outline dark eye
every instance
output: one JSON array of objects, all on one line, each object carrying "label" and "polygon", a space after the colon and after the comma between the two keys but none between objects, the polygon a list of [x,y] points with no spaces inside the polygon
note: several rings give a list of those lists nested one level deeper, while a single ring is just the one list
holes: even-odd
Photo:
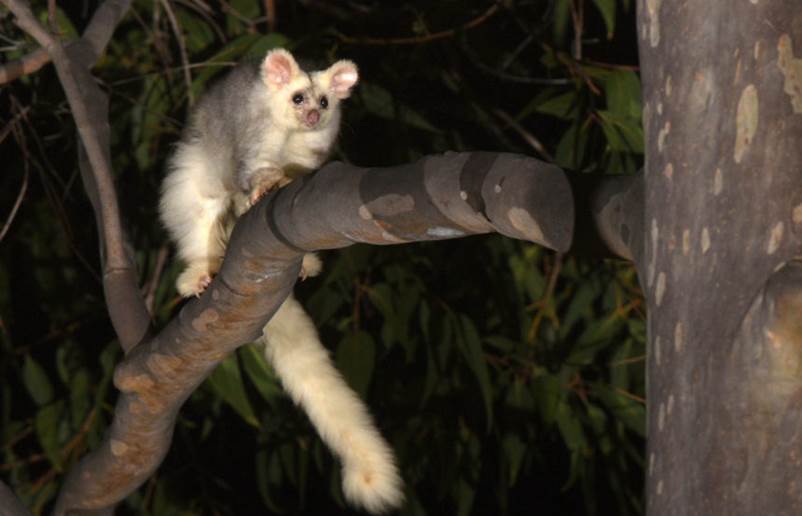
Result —
[{"label": "dark eye", "polygon": [[328,107],[329,104],[327,98],[324,96],[322,96],[320,100],[320,107],[324,109]]},{"label": "dark eye", "polygon": [[299,104],[303,103],[304,99],[304,95],[300,93],[296,93],[292,98],[293,103],[298,104]]}]

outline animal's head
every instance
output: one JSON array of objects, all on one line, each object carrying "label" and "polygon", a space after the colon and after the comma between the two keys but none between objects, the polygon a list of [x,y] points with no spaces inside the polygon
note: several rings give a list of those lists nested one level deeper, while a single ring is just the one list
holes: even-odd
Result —
[{"label": "animal's head", "polygon": [[339,121],[339,102],[350,96],[352,89],[358,81],[358,71],[356,65],[348,60],[337,61],[325,70],[308,72],[301,69],[290,52],[282,48],[269,51],[261,65],[261,76],[270,93],[271,111],[277,122],[291,129],[306,130],[316,130],[328,127],[330,123]]}]

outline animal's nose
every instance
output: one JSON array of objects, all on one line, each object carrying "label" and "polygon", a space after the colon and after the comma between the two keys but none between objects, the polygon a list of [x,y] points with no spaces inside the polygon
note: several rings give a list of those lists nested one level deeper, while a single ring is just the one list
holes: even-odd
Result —
[{"label": "animal's nose", "polygon": [[317,110],[310,110],[306,115],[306,119],[307,123],[309,126],[313,126],[317,124],[319,122],[320,118],[320,112]]}]

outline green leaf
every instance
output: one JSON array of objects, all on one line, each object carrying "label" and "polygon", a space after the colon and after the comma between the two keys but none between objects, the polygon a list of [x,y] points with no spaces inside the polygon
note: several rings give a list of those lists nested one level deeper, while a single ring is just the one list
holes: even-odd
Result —
[{"label": "green leaf", "polygon": [[504,457],[506,464],[506,472],[509,480],[508,485],[514,487],[527,449],[527,445],[518,434],[512,433],[506,433],[502,439],[502,448],[504,452]]},{"label": "green leaf", "polygon": [[[190,55],[194,52],[202,51],[213,45],[216,39],[215,33],[206,21],[202,18],[198,16],[191,10],[177,3],[174,9],[179,27],[184,38],[187,50]],[[175,37],[172,24],[170,26],[171,37]]]},{"label": "green leaf", "polygon": [[26,389],[36,404],[39,406],[45,405],[53,400],[54,394],[53,388],[46,373],[40,364],[28,355],[25,359],[22,370],[22,380]]},{"label": "green leaf", "polygon": [[641,83],[637,75],[634,71],[624,70],[615,70],[606,77],[604,81],[604,85],[608,110],[614,115],[620,117],[629,117],[640,121],[642,108],[641,97]]},{"label": "green leaf", "polygon": [[627,428],[642,437],[646,436],[645,430],[646,412],[644,405],[628,396],[620,390],[614,390],[605,384],[596,382],[591,385],[592,393],[600,399],[605,407],[613,413],[616,419],[622,423]]},{"label": "green leaf", "polygon": [[215,370],[209,377],[207,381],[214,391],[225,401],[249,424],[258,428],[259,424],[247,396],[244,386],[239,365],[237,359],[236,354],[230,354]]},{"label": "green leaf", "polygon": [[571,297],[571,300],[561,321],[560,334],[563,338],[567,337],[574,325],[582,319],[590,320],[594,317],[593,304],[600,293],[597,285],[590,281],[587,281],[579,284],[577,289]]},{"label": "green leaf", "polygon": [[545,426],[551,426],[555,422],[558,408],[564,399],[564,391],[560,376],[553,374],[543,374],[534,378],[531,385],[531,392],[538,406],[538,411]]},{"label": "green leaf", "polygon": [[554,4],[554,32],[555,40],[560,43],[565,40],[570,17],[571,0],[556,0]]},{"label": "green leaf", "polygon": [[564,120],[572,120],[576,118],[578,113],[578,91],[569,91],[569,92],[561,94],[544,101],[534,108],[539,113],[551,115]]},{"label": "green leaf", "polygon": [[63,419],[64,405],[64,401],[60,400],[56,402],[45,406],[37,412],[34,424],[37,437],[41,446],[49,460],[58,471],[62,471],[62,462],[60,453],[61,449],[59,436],[60,432],[60,426]]},{"label": "green leaf", "polygon": [[346,336],[339,344],[336,354],[336,362],[339,369],[343,374],[352,388],[365,399],[368,387],[372,378],[375,360],[375,344],[372,337],[364,331],[358,331]]},{"label": "green leaf", "polygon": [[587,150],[588,136],[587,126],[576,122],[564,133],[557,146],[555,157],[556,164],[567,169],[575,169],[579,167],[583,160]]},{"label": "green leaf", "polygon": [[616,2],[619,0],[593,0],[594,5],[598,8],[604,20],[607,31],[607,38],[612,40],[615,30],[616,8]]},{"label": "green leaf", "polygon": [[569,450],[576,451],[584,450],[587,446],[587,440],[579,420],[567,400],[563,400],[559,405],[557,410],[556,419],[560,433],[566,446]]},{"label": "green leaf", "polygon": [[72,423],[75,430],[79,429],[87,415],[91,406],[90,388],[91,384],[90,380],[90,376],[87,369],[81,369],[75,372],[69,384],[70,410]]},{"label": "green leaf", "polygon": [[472,321],[464,315],[459,315],[459,324],[461,339],[461,344],[460,348],[479,386],[484,404],[488,432],[492,426],[493,418],[493,387],[491,383],[490,378],[485,359],[481,341],[478,333]]},{"label": "green leaf", "polygon": [[434,133],[442,132],[429,122],[420,114],[409,107],[403,104],[395,102],[390,92],[376,83],[368,82],[360,82],[359,94],[366,110],[370,113],[380,118],[392,121],[398,120],[403,123],[411,127]]},{"label": "green leaf", "polygon": [[639,119],[628,117],[624,117],[618,116],[608,111],[597,111],[601,126],[610,146],[611,150],[619,152],[630,152],[642,155],[644,151],[643,132]]}]

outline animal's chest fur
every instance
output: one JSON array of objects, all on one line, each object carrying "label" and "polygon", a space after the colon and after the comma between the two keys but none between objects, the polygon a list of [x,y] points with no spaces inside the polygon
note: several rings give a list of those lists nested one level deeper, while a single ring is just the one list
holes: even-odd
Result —
[{"label": "animal's chest fur", "polygon": [[293,178],[316,169],[327,159],[333,142],[333,131],[322,131],[299,132],[279,131],[268,131],[265,135],[264,148],[269,149],[273,161],[284,170],[286,174]]}]

